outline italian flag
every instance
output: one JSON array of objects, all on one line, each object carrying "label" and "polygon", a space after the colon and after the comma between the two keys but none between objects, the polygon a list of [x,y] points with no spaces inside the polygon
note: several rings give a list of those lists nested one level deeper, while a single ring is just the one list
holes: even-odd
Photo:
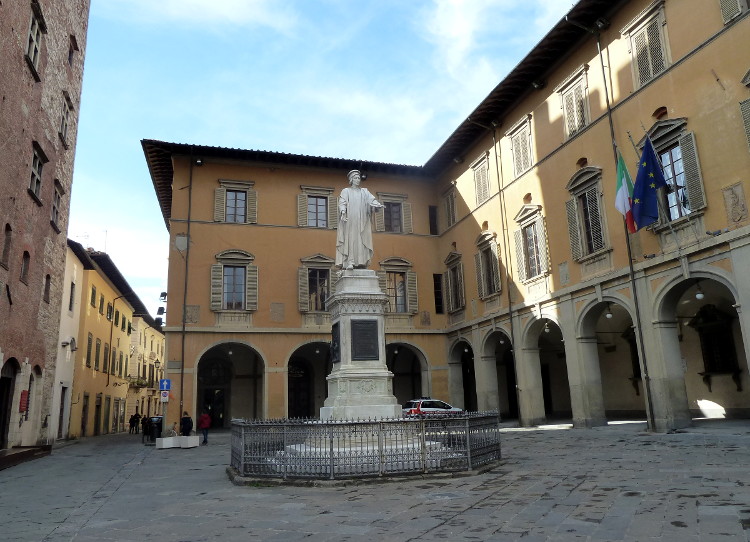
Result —
[{"label": "italian flag", "polygon": [[626,222],[628,233],[634,233],[637,231],[632,212],[632,204],[633,184],[621,154],[618,149],[617,154],[617,184],[615,206],[620,213],[624,216]]}]

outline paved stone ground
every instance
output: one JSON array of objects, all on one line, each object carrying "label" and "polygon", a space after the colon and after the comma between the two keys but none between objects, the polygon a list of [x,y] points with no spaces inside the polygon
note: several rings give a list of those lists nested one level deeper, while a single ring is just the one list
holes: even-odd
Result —
[{"label": "paved stone ground", "polygon": [[0,540],[5,541],[223,541],[344,541],[348,540],[389,541],[560,541],[705,542],[750,540],[750,420],[703,423],[684,432],[666,435],[645,433],[645,424],[625,424],[593,429],[505,429],[503,444],[504,461],[488,472],[470,477],[422,479],[332,487],[240,487],[230,484],[225,471],[229,460],[229,433],[212,433],[208,447],[159,450],[141,445],[139,435],[120,434],[90,438],[54,450],[51,456],[0,471]]}]

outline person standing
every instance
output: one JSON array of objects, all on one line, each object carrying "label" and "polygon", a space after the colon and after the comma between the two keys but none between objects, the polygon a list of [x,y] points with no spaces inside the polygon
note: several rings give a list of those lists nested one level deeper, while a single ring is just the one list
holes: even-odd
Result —
[{"label": "person standing", "polygon": [[[135,434],[138,434],[139,430],[139,426],[142,418],[141,416],[137,411],[134,415],[134,420]],[[145,417],[146,416],[142,417],[145,418]]]},{"label": "person standing", "polygon": [[198,427],[201,431],[203,436],[202,444],[205,445],[207,444],[208,429],[210,428],[211,424],[211,417],[205,410],[199,418],[198,423]]},{"label": "person standing", "polygon": [[190,436],[193,426],[193,421],[187,411],[184,411],[182,417],[180,421],[180,434],[184,436]]},{"label": "person standing", "polygon": [[151,430],[152,428],[150,418],[144,415],[141,421],[142,433],[142,443],[148,443],[151,435]]},{"label": "person standing", "polygon": [[374,209],[385,207],[365,188],[360,187],[361,179],[361,174],[359,170],[352,170],[347,175],[351,187],[342,190],[338,200],[340,212],[340,218],[337,230],[336,253],[335,265],[347,271],[356,268],[367,268],[373,255],[371,216]]}]

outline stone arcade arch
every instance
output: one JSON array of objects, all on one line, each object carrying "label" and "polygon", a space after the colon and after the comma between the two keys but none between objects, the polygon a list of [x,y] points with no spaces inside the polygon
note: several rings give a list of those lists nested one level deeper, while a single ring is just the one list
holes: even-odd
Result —
[{"label": "stone arcade arch", "polygon": [[519,394],[519,408],[521,423],[525,425],[537,425],[551,419],[568,419],[572,417],[572,406],[567,364],[562,333],[558,323],[546,316],[530,321],[523,332],[523,352],[514,352],[520,358],[516,364]]},{"label": "stone arcade arch", "polygon": [[459,339],[450,350],[449,359],[449,381],[450,395],[449,402],[451,402],[456,406],[469,411],[475,411],[478,407],[478,402],[473,348],[469,342],[463,339]]},{"label": "stone arcade arch", "polygon": [[3,365],[0,374],[0,449],[9,447],[10,438],[9,433],[11,425],[11,419],[13,412],[13,403],[17,380],[17,376],[20,371],[20,366],[15,358],[9,358]]},{"label": "stone arcade arch", "polygon": [[[485,339],[482,351],[481,361],[486,378],[485,387],[487,388],[484,393],[480,393],[480,410],[489,409],[495,409],[499,411],[502,419],[518,419],[519,415],[517,384],[514,355],[510,338],[506,332],[498,329],[492,329]],[[487,397],[487,405],[482,405],[482,397]]]},{"label": "stone arcade arch", "polygon": [[639,358],[636,333],[630,307],[625,300],[614,297],[605,297],[583,308],[577,332],[577,348],[580,378],[581,403],[584,411],[581,415],[586,425],[604,425],[609,420],[625,419],[638,420],[645,419],[648,399]]},{"label": "stone arcade arch", "polygon": [[649,355],[658,360],[657,370],[651,369],[652,377],[658,385],[656,402],[660,408],[656,415],[666,427],[679,427],[688,425],[693,418],[750,417],[750,398],[747,351],[737,304],[737,294],[732,283],[723,276],[699,272],[686,279],[681,277],[670,282],[659,292],[655,305],[657,315],[652,338],[663,346]]},{"label": "stone arcade arch", "polygon": [[237,342],[227,342],[211,346],[200,358],[197,368],[197,389],[195,412],[199,413],[205,410],[211,415],[213,428],[228,428],[232,418],[261,418],[264,414],[264,361],[258,352],[250,346]]},{"label": "stone arcade arch", "polygon": [[393,342],[386,345],[386,363],[388,370],[393,373],[393,393],[399,404],[403,404],[412,399],[430,395],[429,384],[428,366],[424,355],[419,349],[412,345],[400,342]]},{"label": "stone arcade arch", "polygon": [[317,418],[327,396],[327,384],[326,377],[330,374],[332,367],[329,343],[318,341],[304,344],[298,347],[290,356],[287,369],[287,402],[287,416],[291,418]]}]

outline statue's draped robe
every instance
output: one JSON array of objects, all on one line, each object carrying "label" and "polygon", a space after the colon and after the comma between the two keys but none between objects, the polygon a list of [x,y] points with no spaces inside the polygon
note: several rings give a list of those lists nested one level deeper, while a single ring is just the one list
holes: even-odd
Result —
[{"label": "statue's draped robe", "polygon": [[336,265],[346,268],[350,262],[354,267],[368,267],[373,254],[373,248],[371,224],[371,204],[376,201],[375,197],[365,188],[348,187],[343,189],[339,197],[339,211],[346,210],[347,221],[339,220],[337,233],[336,254]]}]

